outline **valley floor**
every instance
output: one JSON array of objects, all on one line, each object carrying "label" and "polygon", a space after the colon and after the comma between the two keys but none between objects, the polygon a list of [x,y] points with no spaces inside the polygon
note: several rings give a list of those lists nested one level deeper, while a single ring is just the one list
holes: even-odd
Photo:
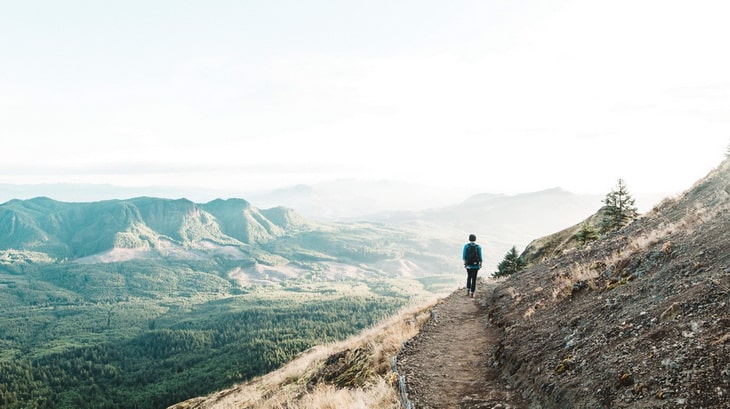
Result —
[{"label": "valley floor", "polygon": [[510,387],[500,380],[493,364],[492,352],[498,341],[498,334],[489,325],[485,311],[486,302],[494,284],[480,282],[474,298],[466,297],[466,290],[456,290],[432,310],[432,319],[425,325],[417,336],[407,342],[398,356],[398,370],[406,379],[408,399],[419,409],[482,408],[522,409],[529,406]]}]

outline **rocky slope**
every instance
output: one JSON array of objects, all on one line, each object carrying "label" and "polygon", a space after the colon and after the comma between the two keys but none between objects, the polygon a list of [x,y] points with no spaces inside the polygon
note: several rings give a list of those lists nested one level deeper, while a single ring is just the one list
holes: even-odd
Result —
[{"label": "rocky slope", "polygon": [[623,229],[582,248],[543,261],[501,283],[488,301],[490,322],[501,330],[502,340],[494,353],[504,378],[514,385],[536,408],[667,408],[730,408],[730,162],[729,158],[679,198],[666,200],[650,212]]}]

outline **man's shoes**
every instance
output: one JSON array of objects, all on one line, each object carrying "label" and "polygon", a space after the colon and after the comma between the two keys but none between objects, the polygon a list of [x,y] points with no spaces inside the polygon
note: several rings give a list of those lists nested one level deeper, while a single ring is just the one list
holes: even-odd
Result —
[{"label": "man's shoes", "polygon": [[474,292],[471,292],[471,293],[470,297],[473,298],[474,298]]}]

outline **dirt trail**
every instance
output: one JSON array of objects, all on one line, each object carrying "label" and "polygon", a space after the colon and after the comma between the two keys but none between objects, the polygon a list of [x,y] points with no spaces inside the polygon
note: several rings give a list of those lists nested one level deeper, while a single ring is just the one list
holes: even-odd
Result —
[{"label": "dirt trail", "polygon": [[417,409],[485,408],[496,409],[523,409],[529,406],[499,378],[493,366],[492,352],[498,339],[495,330],[489,327],[484,310],[486,300],[493,287],[483,282],[479,282],[475,298],[466,297],[466,289],[455,291],[434,308],[432,318],[415,338],[408,341],[398,356],[398,370],[405,377],[408,397]]}]

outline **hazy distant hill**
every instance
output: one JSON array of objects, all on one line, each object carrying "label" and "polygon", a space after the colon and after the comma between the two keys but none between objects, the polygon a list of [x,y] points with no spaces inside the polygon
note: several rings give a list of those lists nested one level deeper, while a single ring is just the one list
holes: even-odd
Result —
[{"label": "hazy distant hill", "polygon": [[423,186],[382,181],[381,182],[344,181],[282,189],[263,195],[253,196],[251,200],[265,205],[278,204],[293,208],[304,214],[321,219],[354,220],[369,220],[392,226],[417,225],[425,235],[441,237],[448,242],[462,243],[470,232],[476,233],[480,240],[489,250],[486,254],[486,264],[490,270],[512,246],[522,249],[532,240],[573,224],[596,212],[602,205],[603,195],[586,195],[576,194],[557,188],[514,195],[467,192],[463,189],[441,190],[427,189]]},{"label": "hazy distant hill", "polygon": [[[477,234],[481,243],[487,246],[486,264],[490,270],[513,245],[521,251],[534,239],[551,233],[578,222],[595,213],[601,206],[605,195],[576,194],[559,188],[511,195],[469,192],[463,189],[440,190],[418,185],[383,181],[365,183],[361,181],[342,181],[282,189],[269,193],[251,196],[251,201],[264,205],[278,204],[293,208],[299,212],[314,218],[346,221],[367,220],[392,226],[415,225],[424,235],[440,237],[448,242],[461,243],[471,231]],[[663,199],[663,194],[634,197],[641,208],[648,208]]]},{"label": "hazy distant hill", "polygon": [[377,213],[399,211],[414,211],[450,205],[460,202],[475,192],[461,188],[439,188],[417,184],[384,180],[376,181],[367,181],[347,179],[308,185],[299,185],[251,195],[247,198],[261,207],[282,206],[290,207],[307,216],[321,219],[336,220],[359,218]]},{"label": "hazy distant hill", "polygon": [[[265,192],[248,194],[246,198],[259,207],[286,206],[308,217],[329,220],[371,219],[375,216],[397,212],[415,212],[452,206],[473,200],[486,200],[491,197],[498,201],[511,200],[517,202],[536,195],[543,196],[551,192],[569,193],[561,188],[547,189],[535,192],[524,192],[512,194],[495,194],[463,188],[449,188],[428,186],[410,183],[387,181],[340,180],[309,185],[302,185]],[[642,194],[638,192],[631,192],[634,196],[640,211],[646,211],[670,194]],[[599,195],[592,194],[572,193],[572,199],[584,200],[599,200],[603,199],[608,191]],[[582,209],[580,203],[577,208]]]},{"label": "hazy distant hill", "polygon": [[486,247],[485,265],[492,269],[513,245],[520,251],[532,240],[573,224],[596,212],[602,205],[603,196],[593,195],[577,195],[561,189],[551,189],[542,191],[515,195],[481,194],[475,195],[456,205],[425,210],[418,212],[394,212],[371,215],[369,219],[392,225],[414,225],[429,226],[433,230],[443,231],[452,241],[465,242],[469,233],[476,233],[479,242]]}]

